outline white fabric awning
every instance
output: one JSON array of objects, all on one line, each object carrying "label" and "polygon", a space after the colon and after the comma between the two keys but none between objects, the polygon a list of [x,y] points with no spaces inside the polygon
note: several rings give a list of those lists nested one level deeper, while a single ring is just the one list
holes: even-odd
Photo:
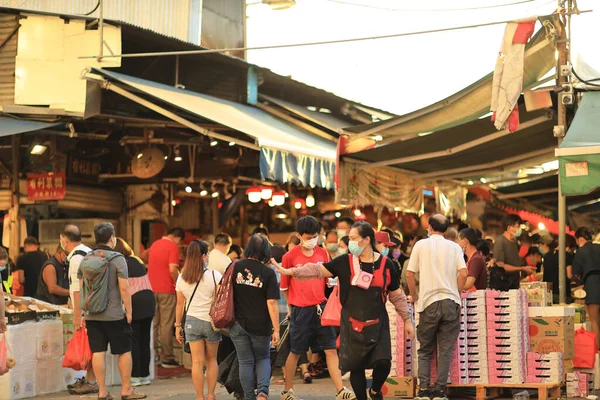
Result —
[{"label": "white fabric awning", "polygon": [[178,88],[102,69],[93,71],[106,77],[110,80],[120,82],[147,94],[157,99],[196,115],[229,127],[237,131],[242,132],[256,139],[260,147],[309,156],[335,162],[336,156],[336,143],[328,141],[302,129],[287,123],[257,108]]}]

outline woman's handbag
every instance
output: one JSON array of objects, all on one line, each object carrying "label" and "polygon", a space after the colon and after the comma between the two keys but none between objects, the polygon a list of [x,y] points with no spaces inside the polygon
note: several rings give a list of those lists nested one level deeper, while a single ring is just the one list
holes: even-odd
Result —
[{"label": "woman's handbag", "polygon": [[233,277],[236,260],[227,268],[220,283],[215,292],[214,300],[211,306],[210,313],[211,323],[215,331],[221,331],[229,328],[234,323],[235,319],[234,293],[233,282]]},{"label": "woman's handbag", "polygon": [[185,332],[185,322],[189,308],[194,297],[197,289],[200,282],[200,280],[199,280],[196,285],[193,292],[191,297],[188,302],[187,307],[185,307],[184,312],[182,316],[181,322],[181,326],[183,337],[183,351],[189,354],[191,353],[190,345],[189,344],[186,339]]},{"label": "woman's handbag", "polygon": [[334,287],[334,289],[330,295],[326,305],[321,316],[321,326],[329,326],[340,327],[342,305],[341,305],[339,293],[339,284]]}]

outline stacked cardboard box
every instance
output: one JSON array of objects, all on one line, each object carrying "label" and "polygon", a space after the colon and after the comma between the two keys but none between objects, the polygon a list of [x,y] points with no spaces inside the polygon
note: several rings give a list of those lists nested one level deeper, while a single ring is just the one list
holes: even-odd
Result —
[{"label": "stacked cardboard box", "polygon": [[594,388],[594,382],[593,375],[588,373],[576,372],[571,373],[567,373],[566,378],[567,382],[566,386],[567,392],[567,397],[572,398],[586,398],[590,395]]},{"label": "stacked cardboard box", "polygon": [[488,290],[486,294],[486,306],[488,335],[487,339],[488,355],[488,365],[489,383],[496,384],[519,384],[525,382],[527,368],[526,361],[526,355],[528,351],[527,330],[527,293],[523,290],[514,290],[503,292]]},{"label": "stacked cardboard box", "polygon": [[564,373],[563,354],[556,352],[547,354],[543,354],[532,352],[527,353],[527,383],[550,383],[559,384],[564,381]]},{"label": "stacked cardboard box", "polygon": [[[390,331],[392,350],[392,368],[389,376],[398,377],[408,377],[413,376],[413,367],[412,369],[414,354],[413,341],[405,335],[405,325],[401,316],[397,314],[393,305],[389,301],[386,305],[390,326]],[[414,314],[411,307],[411,314]]]},{"label": "stacked cardboard box", "polygon": [[520,285],[521,289],[526,290],[528,299],[528,303],[529,307],[541,307],[552,306],[553,299],[552,284],[551,282],[541,282],[522,282]]},{"label": "stacked cardboard box", "polygon": [[[457,360],[454,357],[451,366],[451,372],[456,364],[458,361],[459,371],[459,383],[464,384],[488,383],[488,358],[487,343],[486,320],[486,293],[484,289],[479,291],[463,294],[461,308],[462,313],[461,318],[461,329],[458,340],[457,347]],[[455,373],[451,373],[451,378],[456,379]]]},{"label": "stacked cardboard box", "polygon": [[555,306],[551,307],[529,307],[529,332],[531,351],[546,354],[554,352],[562,352],[565,360],[572,360],[574,353],[574,323],[575,309],[572,307]]}]

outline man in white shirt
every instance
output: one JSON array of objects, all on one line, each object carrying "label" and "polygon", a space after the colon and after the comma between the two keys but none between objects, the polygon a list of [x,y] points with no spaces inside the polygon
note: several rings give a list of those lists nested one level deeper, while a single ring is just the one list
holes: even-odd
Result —
[{"label": "man in white shirt", "polygon": [[[456,343],[460,329],[461,299],[460,294],[463,290],[467,277],[467,271],[462,250],[459,245],[444,238],[444,233],[448,230],[449,222],[445,216],[438,214],[429,217],[428,238],[417,242],[412,251],[408,266],[407,281],[416,309],[419,314],[419,323],[417,327],[417,338],[420,344],[418,352],[418,375],[421,389],[416,398],[420,400],[439,399],[447,399],[445,392],[452,353],[452,348]],[[435,387],[430,389],[430,365],[437,343],[437,374]],[[420,285],[417,294],[415,277],[418,273]]]},{"label": "man in white shirt", "polygon": [[208,269],[214,270],[218,272],[222,275],[226,272],[225,271],[231,262],[231,260],[228,256],[230,248],[232,244],[232,239],[228,234],[224,233],[220,233],[215,237],[214,242],[214,249],[209,253],[208,262]]},{"label": "man in white shirt", "polygon": [[[79,296],[80,288],[80,283],[77,274],[82,259],[93,250],[81,243],[81,231],[76,225],[70,224],[66,224],[60,236],[60,245],[67,255],[67,259],[69,279],[69,285],[71,305],[74,311],[73,322],[76,329],[81,325],[82,312],[81,312]],[[68,389],[70,393],[80,395],[94,393],[98,393],[98,387],[93,369],[90,367],[85,377],[78,380],[72,385],[68,385]]]}]

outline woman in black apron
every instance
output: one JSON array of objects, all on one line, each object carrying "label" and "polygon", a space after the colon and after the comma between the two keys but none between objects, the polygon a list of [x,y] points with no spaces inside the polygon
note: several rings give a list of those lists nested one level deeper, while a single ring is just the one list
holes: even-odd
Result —
[{"label": "woman in black apron", "polygon": [[[392,358],[389,319],[385,304],[389,298],[405,322],[405,332],[408,337],[414,338],[411,316],[405,294],[400,288],[399,278],[391,260],[377,253],[373,227],[365,222],[357,222],[350,231],[349,255],[342,255],[325,264],[307,264],[298,268],[284,269],[277,265],[279,273],[292,276],[298,279],[307,279],[331,277],[339,277],[340,301],[342,305],[340,335],[340,367],[342,373],[351,372],[350,382],[358,400],[378,400],[383,398],[381,389],[390,372]],[[373,369],[373,383],[368,396],[365,369]]]}]

